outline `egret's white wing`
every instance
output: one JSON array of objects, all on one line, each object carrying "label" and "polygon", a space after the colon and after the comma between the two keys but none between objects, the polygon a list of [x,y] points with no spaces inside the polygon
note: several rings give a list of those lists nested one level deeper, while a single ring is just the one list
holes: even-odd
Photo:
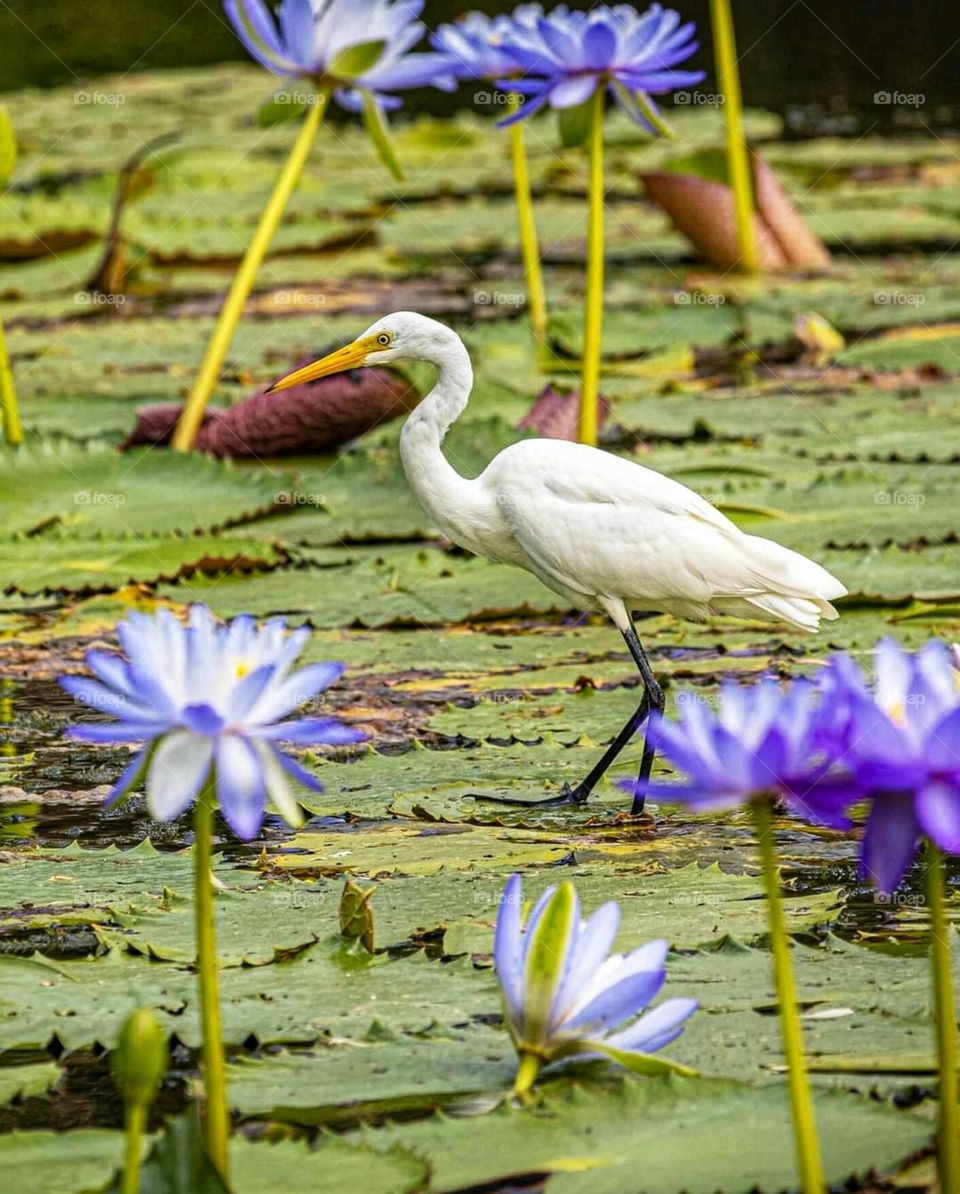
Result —
[{"label": "egret's white wing", "polygon": [[[499,454],[480,479],[496,496],[500,512],[533,571],[551,586],[592,597],[617,597],[662,608],[705,612],[715,598],[755,598],[768,594],[819,601],[843,594],[843,587],[817,564],[768,540],[746,535],[700,495],[655,471],[604,452],[564,441],[530,440],[512,446]],[[779,608],[776,616],[790,616]]]}]

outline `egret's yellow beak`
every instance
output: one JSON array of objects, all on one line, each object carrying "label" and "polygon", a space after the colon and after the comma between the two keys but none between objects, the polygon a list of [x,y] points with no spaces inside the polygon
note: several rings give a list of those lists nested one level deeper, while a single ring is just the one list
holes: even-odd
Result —
[{"label": "egret's yellow beak", "polygon": [[323,358],[285,376],[267,388],[265,392],[269,394],[362,366],[370,353],[383,350],[383,345],[379,344],[374,336],[359,339],[331,353]]}]

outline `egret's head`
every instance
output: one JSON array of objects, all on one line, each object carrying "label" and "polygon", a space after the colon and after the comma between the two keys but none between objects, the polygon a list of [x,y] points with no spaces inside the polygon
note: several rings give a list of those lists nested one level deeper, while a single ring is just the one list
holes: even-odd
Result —
[{"label": "egret's head", "polygon": [[450,351],[463,350],[458,336],[442,323],[413,312],[396,312],[378,320],[353,342],[282,378],[267,389],[268,394],[362,366],[396,364],[413,361],[423,361],[440,365]]}]

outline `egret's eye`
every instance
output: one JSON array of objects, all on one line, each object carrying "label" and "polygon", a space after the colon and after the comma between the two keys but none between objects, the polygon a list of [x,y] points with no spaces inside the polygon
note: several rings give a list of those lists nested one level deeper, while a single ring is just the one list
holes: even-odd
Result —
[{"label": "egret's eye", "polygon": [[377,336],[377,343],[382,346],[387,347],[391,342],[392,338],[390,334],[386,333],[382,333]]}]

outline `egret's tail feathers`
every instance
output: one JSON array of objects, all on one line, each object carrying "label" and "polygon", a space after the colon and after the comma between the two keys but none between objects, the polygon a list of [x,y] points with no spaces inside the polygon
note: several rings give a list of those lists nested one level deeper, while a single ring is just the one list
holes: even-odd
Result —
[{"label": "egret's tail feathers", "polygon": [[802,629],[815,632],[819,629],[821,619],[834,620],[839,616],[832,604],[826,600],[811,598],[795,598],[779,596],[774,594],[765,594],[748,599],[747,604],[779,621],[783,621]]},{"label": "egret's tail feathers", "polygon": [[753,580],[761,591],[740,593],[740,600],[755,618],[758,614],[814,632],[818,630],[821,619],[834,620],[839,616],[831,601],[847,594],[845,586],[820,565],[798,553],[761,537],[746,535]]}]

